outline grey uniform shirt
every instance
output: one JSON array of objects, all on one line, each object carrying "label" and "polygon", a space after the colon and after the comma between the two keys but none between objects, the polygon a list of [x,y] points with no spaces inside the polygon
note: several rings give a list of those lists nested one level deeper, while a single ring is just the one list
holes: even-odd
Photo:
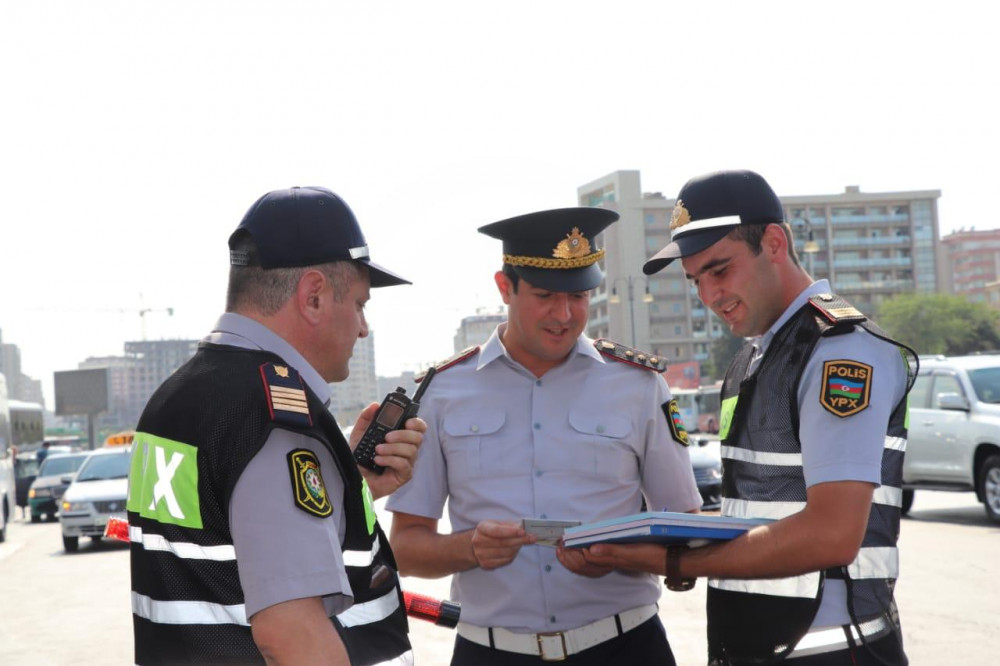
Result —
[{"label": "grey uniform shirt", "polygon": [[[886,430],[892,411],[903,397],[906,386],[906,369],[897,347],[859,328],[852,334],[820,338],[807,364],[798,387],[799,419],[799,436],[802,446],[803,472],[807,488],[825,482],[848,481],[870,482],[876,486],[874,501],[899,504],[890,491],[880,492],[882,455],[886,442]],[[853,360],[873,367],[869,408],[847,417],[834,416],[820,402],[824,361]],[[851,622],[847,609],[846,585],[844,581],[827,579],[821,605],[812,626],[816,628],[847,624]],[[831,292],[828,280],[819,280],[803,290],[765,334],[751,341],[759,347],[761,357],[776,333],[813,295]]]},{"label": "grey uniform shirt", "polygon": [[[662,407],[671,397],[662,375],[603,357],[583,335],[565,362],[538,378],[510,357],[501,343],[502,324],[476,356],[438,373],[421,401],[420,415],[428,425],[411,481],[392,494],[386,506],[390,510],[439,520],[447,499],[452,532],[471,530],[483,519],[517,521],[525,517],[592,521],[637,513],[645,493],[649,510],[692,511],[701,505],[687,450],[673,439]],[[662,586],[657,578],[647,575],[627,575],[617,571],[596,579],[576,575],[560,565],[553,548],[533,545],[523,547],[512,563],[491,571],[476,568],[453,575],[452,594],[462,605],[463,622],[535,633],[573,628],[658,599]]]},{"label": "grey uniform shirt", "polygon": [[[260,610],[285,601],[322,596],[328,615],[333,616],[348,608],[353,599],[342,556],[341,545],[346,529],[343,512],[344,484],[332,455],[325,446],[311,437],[275,427],[261,449],[245,468],[235,486],[229,508],[229,518],[248,618]],[[274,353],[295,369],[313,392],[327,405],[330,398],[329,386],[302,356],[290,344],[262,324],[241,315],[226,313],[218,320],[206,342]],[[316,455],[324,483],[333,508],[333,515],[323,518],[311,515],[294,506],[292,485],[287,454],[294,449],[307,449]]]}]

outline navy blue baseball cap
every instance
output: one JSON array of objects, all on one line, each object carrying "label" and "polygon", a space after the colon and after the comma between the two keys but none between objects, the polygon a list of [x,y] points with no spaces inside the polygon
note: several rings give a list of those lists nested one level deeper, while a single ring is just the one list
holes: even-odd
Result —
[{"label": "navy blue baseball cap", "polygon": [[557,292],[585,291],[597,287],[603,278],[603,272],[598,262],[604,257],[605,251],[596,249],[595,237],[619,218],[618,212],[594,207],[575,207],[541,211],[506,219],[480,227],[477,231],[503,241],[503,262],[510,265],[517,275],[536,287]]},{"label": "navy blue baseball cap", "polygon": [[643,271],[646,275],[654,274],[675,260],[701,252],[723,238],[735,227],[742,224],[780,223],[784,221],[783,207],[779,199],[768,183],[758,174],[746,169],[714,172],[692,178],[682,187],[673,210],[670,226],[672,241],[644,264]]},{"label": "navy blue baseball cap", "polygon": [[323,187],[294,187],[267,193],[253,204],[229,239],[231,266],[249,266],[253,260],[248,252],[234,250],[234,244],[243,235],[250,235],[256,246],[256,263],[265,269],[314,266],[335,261],[348,260],[360,262],[368,267],[371,287],[391,286],[412,283],[371,261],[366,240],[352,211],[338,195]]}]

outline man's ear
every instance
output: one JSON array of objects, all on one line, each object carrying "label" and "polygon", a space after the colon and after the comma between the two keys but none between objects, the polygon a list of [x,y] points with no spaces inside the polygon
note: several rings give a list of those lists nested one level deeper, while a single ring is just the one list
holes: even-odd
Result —
[{"label": "man's ear", "polygon": [[325,304],[323,297],[325,290],[330,287],[326,276],[320,271],[316,269],[310,269],[305,271],[299,279],[294,297],[298,311],[303,318],[311,324],[319,323]]},{"label": "man's ear", "polygon": [[503,271],[497,271],[494,276],[497,287],[501,295],[504,304],[509,305],[511,294],[513,291],[513,286],[508,276],[503,273]]},{"label": "man's ear", "polygon": [[761,244],[762,249],[771,261],[776,263],[788,258],[788,240],[781,225],[777,224],[768,224],[765,229]]}]

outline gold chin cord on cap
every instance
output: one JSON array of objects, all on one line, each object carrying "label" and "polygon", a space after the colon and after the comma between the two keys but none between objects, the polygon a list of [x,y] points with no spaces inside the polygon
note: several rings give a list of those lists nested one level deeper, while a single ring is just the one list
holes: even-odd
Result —
[{"label": "gold chin cord on cap", "polygon": [[550,269],[567,269],[580,268],[592,265],[605,256],[605,250],[601,249],[594,253],[587,256],[567,259],[562,259],[528,256],[503,255],[503,262],[515,266],[523,266]]}]

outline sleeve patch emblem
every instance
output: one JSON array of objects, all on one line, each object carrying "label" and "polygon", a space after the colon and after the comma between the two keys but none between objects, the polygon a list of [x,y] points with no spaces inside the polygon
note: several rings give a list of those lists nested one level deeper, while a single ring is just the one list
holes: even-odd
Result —
[{"label": "sleeve patch emblem", "polygon": [[690,444],[689,435],[684,425],[675,398],[661,406],[669,426],[673,439],[683,446],[688,447]]},{"label": "sleeve patch emblem", "polygon": [[824,362],[820,401],[826,410],[839,417],[846,417],[862,411],[869,406],[873,370],[871,366],[859,362],[847,360],[837,360]]},{"label": "sleeve patch emblem", "polygon": [[294,505],[310,514],[325,518],[333,513],[333,509],[324,484],[318,460],[313,452],[305,449],[296,449],[288,454],[289,467],[292,483]]}]

